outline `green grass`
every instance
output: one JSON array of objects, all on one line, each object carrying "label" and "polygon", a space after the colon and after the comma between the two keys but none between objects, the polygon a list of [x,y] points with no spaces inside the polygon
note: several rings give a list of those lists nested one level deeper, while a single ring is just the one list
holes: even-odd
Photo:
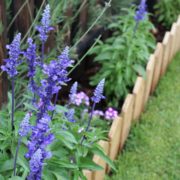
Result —
[{"label": "green grass", "polygon": [[166,75],[162,78],[154,95],[150,99],[145,112],[141,117],[140,122],[133,126],[125,147],[123,151],[116,162],[116,166],[118,171],[111,176],[106,178],[106,180],[180,180],[180,54],[178,54],[170,66]]}]

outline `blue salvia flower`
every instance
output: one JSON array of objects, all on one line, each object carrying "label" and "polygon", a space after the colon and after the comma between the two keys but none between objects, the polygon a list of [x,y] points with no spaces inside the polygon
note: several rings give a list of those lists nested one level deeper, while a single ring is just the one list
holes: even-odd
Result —
[{"label": "blue salvia flower", "polygon": [[[89,130],[93,116],[96,104],[98,103],[103,99],[105,99],[105,96],[103,96],[104,85],[105,83],[105,79],[102,79],[97,86],[91,99],[93,102],[93,103],[90,115],[89,117],[87,126],[85,130],[86,132],[89,131]],[[85,134],[82,138],[80,143],[83,144],[83,143],[85,139]]]},{"label": "blue salvia flower", "polygon": [[72,86],[70,90],[69,99],[69,103],[72,103],[74,99],[76,94],[77,94],[77,88],[78,84],[76,81]]},{"label": "blue salvia flower", "polygon": [[105,79],[102,79],[97,86],[95,90],[92,98],[91,98],[94,103],[98,103],[102,100],[100,99],[105,99],[104,95],[103,97],[103,92],[105,81]]},{"label": "blue salvia flower", "polygon": [[30,173],[27,179],[30,180],[41,180],[42,173],[43,161],[43,153],[41,149],[37,149],[37,150],[33,155],[30,161]]},{"label": "blue salvia flower", "polygon": [[71,110],[70,108],[66,114],[65,112],[65,116],[69,122],[75,123],[76,121],[74,118],[74,116],[75,110],[71,108]]},{"label": "blue salvia flower", "polygon": [[146,0],[141,0],[141,2],[139,6],[138,5],[138,10],[136,12],[135,17],[134,17],[137,23],[140,21],[142,21],[145,17],[146,13],[147,15],[146,8]]},{"label": "blue salvia flower", "polygon": [[[53,111],[54,110],[54,106],[51,102],[51,100],[54,94],[58,93],[58,92],[65,83],[70,80],[68,77],[68,73],[67,68],[72,65],[72,61],[69,62],[68,54],[61,56],[62,57],[59,61],[52,60],[48,65],[44,64],[43,67],[43,72],[46,78],[42,80],[41,83],[42,86],[39,89],[38,95],[40,98],[41,103],[36,107],[37,109],[37,117],[36,124],[32,129],[32,133],[30,139],[28,143],[28,151],[26,155],[26,158],[32,158],[35,153],[38,149],[41,149],[42,153],[42,158],[41,162],[44,162],[44,160],[50,157],[50,152],[46,152],[46,147],[54,140],[54,136],[51,132],[50,134],[50,129],[49,124],[52,118],[48,115],[49,111]],[[62,67],[61,65],[62,61],[64,62]],[[30,174],[32,173],[30,170]]]},{"label": "blue salvia flower", "polygon": [[53,27],[50,26],[51,23],[50,18],[50,8],[49,4],[47,5],[46,6],[42,15],[41,24],[42,25],[37,26],[36,29],[38,30],[40,39],[42,42],[46,42],[46,41],[48,37],[48,33],[52,30],[53,30]]},{"label": "blue salvia flower", "polygon": [[21,137],[27,136],[27,135],[31,129],[30,122],[29,122],[31,115],[31,113],[27,113],[21,123],[20,126],[18,133]]},{"label": "blue salvia flower", "polygon": [[66,46],[63,51],[58,57],[58,60],[60,65],[64,70],[68,65],[68,67],[72,66],[72,65],[74,61],[69,58],[69,48],[70,47]]},{"label": "blue salvia flower", "polygon": [[36,44],[34,44],[32,38],[28,38],[27,43],[28,41],[28,47],[25,53],[24,54],[24,55],[26,58],[28,66],[28,77],[32,78],[33,77],[35,76],[36,70],[36,66],[38,65],[36,53]]},{"label": "blue salvia flower", "polygon": [[29,83],[29,87],[31,91],[35,94],[39,93],[38,92],[38,88],[34,80],[34,79],[36,72],[36,66],[39,65],[38,60],[37,62],[38,57],[36,55],[36,44],[34,43],[33,42],[32,38],[28,38],[27,43],[28,41],[28,47],[26,51],[25,53],[24,51],[24,55],[26,58],[28,66],[28,77],[30,78]]},{"label": "blue salvia flower", "polygon": [[6,47],[8,50],[9,58],[4,60],[6,64],[1,66],[2,71],[6,71],[11,78],[15,77],[18,74],[17,69],[18,65],[22,62],[20,60],[19,62],[19,57],[21,53],[20,47],[21,35],[19,32],[14,38],[14,39],[11,44],[6,46]]},{"label": "blue salvia flower", "polygon": [[44,160],[51,157],[51,153],[47,151],[46,152],[46,147],[50,144],[51,144],[54,139],[54,136],[51,132],[50,134],[50,129],[49,125],[50,119],[49,115],[45,114],[41,119],[39,119],[36,125],[37,126],[32,127],[32,133],[30,141],[28,143],[28,151],[25,156],[27,157],[25,158],[30,158],[32,159],[33,154],[40,148],[42,152],[42,162],[44,162]]}]

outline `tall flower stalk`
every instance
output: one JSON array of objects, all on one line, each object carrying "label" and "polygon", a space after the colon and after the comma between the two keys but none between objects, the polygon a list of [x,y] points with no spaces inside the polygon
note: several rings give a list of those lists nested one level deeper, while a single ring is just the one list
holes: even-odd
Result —
[{"label": "tall flower stalk", "polygon": [[138,27],[140,21],[144,20],[146,14],[147,14],[146,8],[147,4],[146,6],[146,0],[141,0],[140,5],[139,3],[138,10],[137,10],[134,18],[136,22],[136,24],[134,30],[134,35]]},{"label": "tall flower stalk", "polygon": [[38,27],[37,25],[36,28],[39,33],[39,37],[41,41],[42,45],[41,46],[41,65],[43,65],[44,61],[44,54],[45,42],[47,41],[48,35],[49,32],[54,29],[51,25],[50,27],[51,22],[50,19],[50,8],[49,4],[47,5],[46,6],[42,15],[41,23]]},{"label": "tall flower stalk", "polygon": [[16,148],[16,151],[14,160],[13,175],[16,176],[16,166],[18,155],[19,150],[21,143],[23,137],[27,136],[27,135],[31,129],[30,122],[29,122],[31,115],[31,113],[27,113],[22,121],[20,125],[18,134],[19,134],[18,144]]},{"label": "tall flower stalk", "polygon": [[[85,130],[86,132],[90,130],[89,129],[91,124],[91,122],[95,108],[96,104],[100,102],[101,100],[105,98],[103,95],[104,86],[105,82],[105,79],[102,79],[97,86],[95,90],[92,98],[90,99],[94,102],[93,103],[90,115],[88,122],[88,123]],[[81,140],[81,144],[83,144],[84,139],[85,141],[85,136],[83,136]]]},{"label": "tall flower stalk", "polygon": [[14,103],[15,99],[14,95],[15,87],[15,78],[18,73],[17,70],[18,65],[22,62],[18,60],[21,53],[20,46],[21,35],[19,32],[14,38],[14,39],[11,44],[6,46],[6,47],[8,50],[8,52],[9,58],[4,60],[6,64],[1,66],[2,71],[6,71],[10,78],[11,78],[12,92],[12,98],[11,115],[11,129],[14,130],[14,113],[15,105]]}]

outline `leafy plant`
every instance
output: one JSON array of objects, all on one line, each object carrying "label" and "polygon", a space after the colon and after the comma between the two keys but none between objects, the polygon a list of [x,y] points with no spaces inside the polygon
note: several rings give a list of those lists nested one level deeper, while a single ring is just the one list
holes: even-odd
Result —
[{"label": "leafy plant", "polygon": [[149,20],[147,14],[143,22],[137,22],[134,20],[135,14],[135,6],[128,9],[124,9],[126,15],[117,18],[116,22],[110,24],[109,29],[114,31],[113,35],[104,42],[99,40],[99,43],[95,48],[91,50],[90,54],[96,54],[95,62],[97,62],[102,66],[98,72],[91,78],[91,84],[94,85],[102,78],[106,78],[105,91],[106,96],[109,103],[110,101],[110,105],[118,106],[118,101],[125,97],[132,87],[135,81],[138,74],[143,76],[145,71],[144,68],[146,64],[151,51],[153,50],[155,45],[155,41],[153,36],[150,31],[153,29],[153,25]]},{"label": "leafy plant", "polygon": [[[9,102],[1,112],[0,131],[0,140],[2,145],[0,149],[1,156],[0,161],[0,175],[6,179],[28,179],[32,180],[41,179],[71,179],[78,180],[79,178],[86,179],[83,173],[83,169],[98,170],[102,170],[102,167],[93,162],[92,157],[95,153],[105,161],[115,170],[113,163],[104,153],[102,148],[98,145],[98,141],[104,138],[104,130],[98,128],[92,127],[93,114],[96,104],[105,98],[103,94],[105,79],[102,79],[97,86],[91,98],[92,104],[89,114],[86,114],[86,118],[79,116],[81,113],[74,114],[76,109],[71,106],[75,98],[77,87],[77,82],[72,88],[69,95],[69,103],[64,107],[56,106],[57,96],[60,89],[69,81],[67,68],[72,66],[74,61],[69,58],[69,49],[67,46],[64,50],[57,58],[44,55],[44,45],[47,40],[49,31],[53,30],[50,18],[50,6],[47,4],[42,16],[41,22],[37,27],[39,43],[38,46],[33,39],[29,37],[27,41],[27,45],[25,49],[20,46],[21,38],[21,33],[17,34],[11,44],[6,45],[9,57],[5,60],[5,64],[1,66],[1,70],[7,73],[12,84],[12,92],[9,96]],[[18,99],[18,103],[15,102],[16,93],[20,88],[14,85],[18,82],[19,64],[24,64],[28,72],[27,76],[29,82],[24,92],[29,91],[24,96],[27,101],[23,102]],[[53,96],[55,96],[55,101],[52,103]]]},{"label": "leafy plant", "polygon": [[155,11],[155,13],[157,16],[158,17],[158,21],[162,23],[165,27],[170,28],[170,27],[172,24],[177,18],[180,12],[180,0],[173,0],[175,1],[167,0],[158,0],[154,7]]}]

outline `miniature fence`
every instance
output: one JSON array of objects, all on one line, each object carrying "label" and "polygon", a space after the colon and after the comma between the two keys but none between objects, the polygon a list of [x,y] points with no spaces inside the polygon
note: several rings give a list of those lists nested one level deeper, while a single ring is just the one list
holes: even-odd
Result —
[{"label": "miniature fence", "polygon": [[[173,23],[171,30],[165,34],[164,38],[162,43],[157,43],[154,53],[150,57],[146,67],[146,78],[138,76],[134,86],[133,92],[132,94],[128,94],[123,105],[121,114],[113,122],[110,129],[108,136],[109,141],[100,141],[99,143],[102,147],[107,155],[113,160],[116,158],[119,152],[123,147],[128,136],[131,127],[131,123],[138,121],[139,118],[145,107],[151,93],[153,93],[160,79],[164,74],[169,64],[172,60],[174,56],[180,49],[180,15],[177,22]],[[94,156],[93,160],[105,169],[101,171],[83,171],[88,180],[103,180],[106,172],[108,172],[109,168],[105,162],[98,156]]]}]

